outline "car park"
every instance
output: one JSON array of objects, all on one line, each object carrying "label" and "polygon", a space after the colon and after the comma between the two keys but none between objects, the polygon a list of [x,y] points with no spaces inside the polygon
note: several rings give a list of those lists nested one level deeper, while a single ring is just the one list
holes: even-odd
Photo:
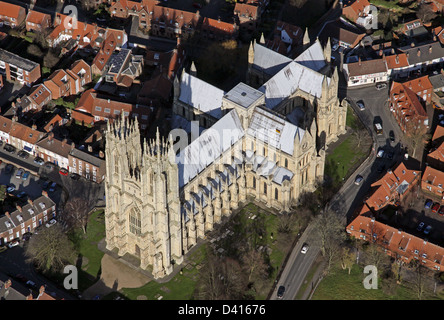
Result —
[{"label": "car park", "polygon": [[309,247],[307,243],[304,243],[302,247],[301,252],[302,254],[306,254],[308,250]]},{"label": "car park", "polygon": [[431,210],[433,213],[437,213],[440,207],[440,204],[437,202],[432,205]]},{"label": "car park", "polygon": [[285,286],[279,286],[277,293],[277,297],[280,298],[282,298],[285,292]]},{"label": "car park", "polygon": [[431,199],[427,199],[424,206],[425,209],[430,209],[432,207],[433,203],[433,202]]},{"label": "car park", "polygon": [[423,229],[425,225],[425,223],[424,222],[420,222],[417,227],[417,231],[421,232]]},{"label": "car park", "polygon": [[357,175],[355,179],[355,182],[353,182],[357,185],[360,185],[363,180],[363,177],[361,175]]}]

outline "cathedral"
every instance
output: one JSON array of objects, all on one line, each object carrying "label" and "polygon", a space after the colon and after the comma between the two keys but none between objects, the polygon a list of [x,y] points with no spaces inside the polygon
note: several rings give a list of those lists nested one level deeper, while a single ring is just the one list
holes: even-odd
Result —
[{"label": "cathedral", "polygon": [[[119,257],[128,253],[140,259],[140,267],[151,271],[155,279],[171,274],[174,264],[181,264],[188,251],[226,216],[250,201],[281,211],[289,211],[303,192],[314,192],[318,182],[323,182],[326,147],[344,133],[347,109],[338,99],[338,70],[331,65],[330,42],[323,47],[318,39],[311,45],[304,39],[304,50],[293,60],[265,47],[262,41],[250,43],[246,83],[240,82],[227,93],[198,78],[193,65],[189,73],[185,71],[175,79],[172,130],[166,139],[157,132],[155,139],[141,141],[137,117],[133,120],[123,117],[108,124],[106,136],[106,204],[105,217],[107,250],[118,250]],[[199,129],[193,136],[192,124]]]}]

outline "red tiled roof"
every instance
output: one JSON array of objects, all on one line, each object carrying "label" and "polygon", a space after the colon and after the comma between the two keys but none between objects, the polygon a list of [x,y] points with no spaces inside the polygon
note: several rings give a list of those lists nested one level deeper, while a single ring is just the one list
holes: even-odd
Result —
[{"label": "red tiled roof", "polygon": [[51,16],[48,14],[47,14],[33,10],[29,10],[26,19],[27,22],[31,22],[37,24],[42,24],[42,23],[44,20],[49,18],[49,23],[51,20]]},{"label": "red tiled roof", "polygon": [[398,54],[386,56],[384,58],[386,62],[388,70],[389,69],[393,69],[405,67],[409,66],[409,65],[406,53],[402,53]]},{"label": "red tiled roof", "polygon": [[19,15],[20,15],[20,11],[25,11],[25,8],[17,5],[12,4],[5,2],[0,2],[0,15],[13,18],[18,19]]},{"label": "red tiled roof", "polygon": [[239,17],[243,17],[247,18],[251,17],[253,20],[257,19],[258,15],[258,8],[257,6],[243,3],[239,3],[237,2],[234,9],[234,14],[238,15]]}]

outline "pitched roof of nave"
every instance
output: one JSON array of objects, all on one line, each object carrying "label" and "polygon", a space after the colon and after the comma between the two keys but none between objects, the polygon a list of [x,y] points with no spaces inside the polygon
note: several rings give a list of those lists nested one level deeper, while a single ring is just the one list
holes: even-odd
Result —
[{"label": "pitched roof of nave", "polygon": [[[304,130],[276,115],[262,108],[256,107],[251,118],[249,126],[245,132],[235,109],[230,111],[210,128],[204,131],[201,135],[182,150],[176,158],[179,171],[179,187],[181,188],[196,177],[196,176],[228,150],[247,133],[247,134],[260,141],[266,142],[269,146],[277,149],[288,154],[293,154],[294,150],[294,142],[296,138],[301,143],[305,133]],[[271,172],[278,167],[269,163],[267,164],[272,166],[265,172]],[[282,174],[281,178],[277,177],[276,183],[281,183],[280,179],[290,174]],[[265,164],[261,162],[261,167]]]},{"label": "pitched roof of nave", "polygon": [[179,100],[205,113],[207,113],[216,118],[222,118],[222,113],[221,108],[224,91],[184,71],[182,74],[180,84],[180,91]]}]

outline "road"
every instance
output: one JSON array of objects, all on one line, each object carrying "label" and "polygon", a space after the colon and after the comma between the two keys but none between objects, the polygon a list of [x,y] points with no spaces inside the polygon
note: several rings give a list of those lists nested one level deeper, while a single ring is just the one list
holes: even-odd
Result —
[{"label": "road", "polygon": [[[327,206],[343,217],[344,227],[350,217],[368,193],[371,184],[384,174],[387,169],[391,167],[404,156],[402,137],[402,133],[390,112],[386,102],[388,97],[388,88],[379,91],[373,86],[351,89],[341,86],[339,96],[343,98],[347,97],[354,111],[362,122],[368,129],[373,139],[373,149],[369,156],[343,185]],[[275,301],[278,287],[283,285],[287,288],[282,300],[293,300],[301,287],[316,258],[320,253],[320,249],[316,244],[315,234],[311,225],[309,225],[294,248],[277,283],[270,299]],[[373,126],[374,119],[379,116],[383,123],[383,131],[382,135],[376,135]],[[393,151],[393,158],[380,158],[376,156],[378,148],[384,148],[386,154]],[[305,255],[300,252],[303,243],[310,243],[310,248]],[[361,175],[364,179],[359,186],[353,183],[357,174]],[[366,110],[361,110],[357,107],[356,102],[362,100]],[[395,140],[391,141],[389,135],[390,130],[394,132]]]}]

